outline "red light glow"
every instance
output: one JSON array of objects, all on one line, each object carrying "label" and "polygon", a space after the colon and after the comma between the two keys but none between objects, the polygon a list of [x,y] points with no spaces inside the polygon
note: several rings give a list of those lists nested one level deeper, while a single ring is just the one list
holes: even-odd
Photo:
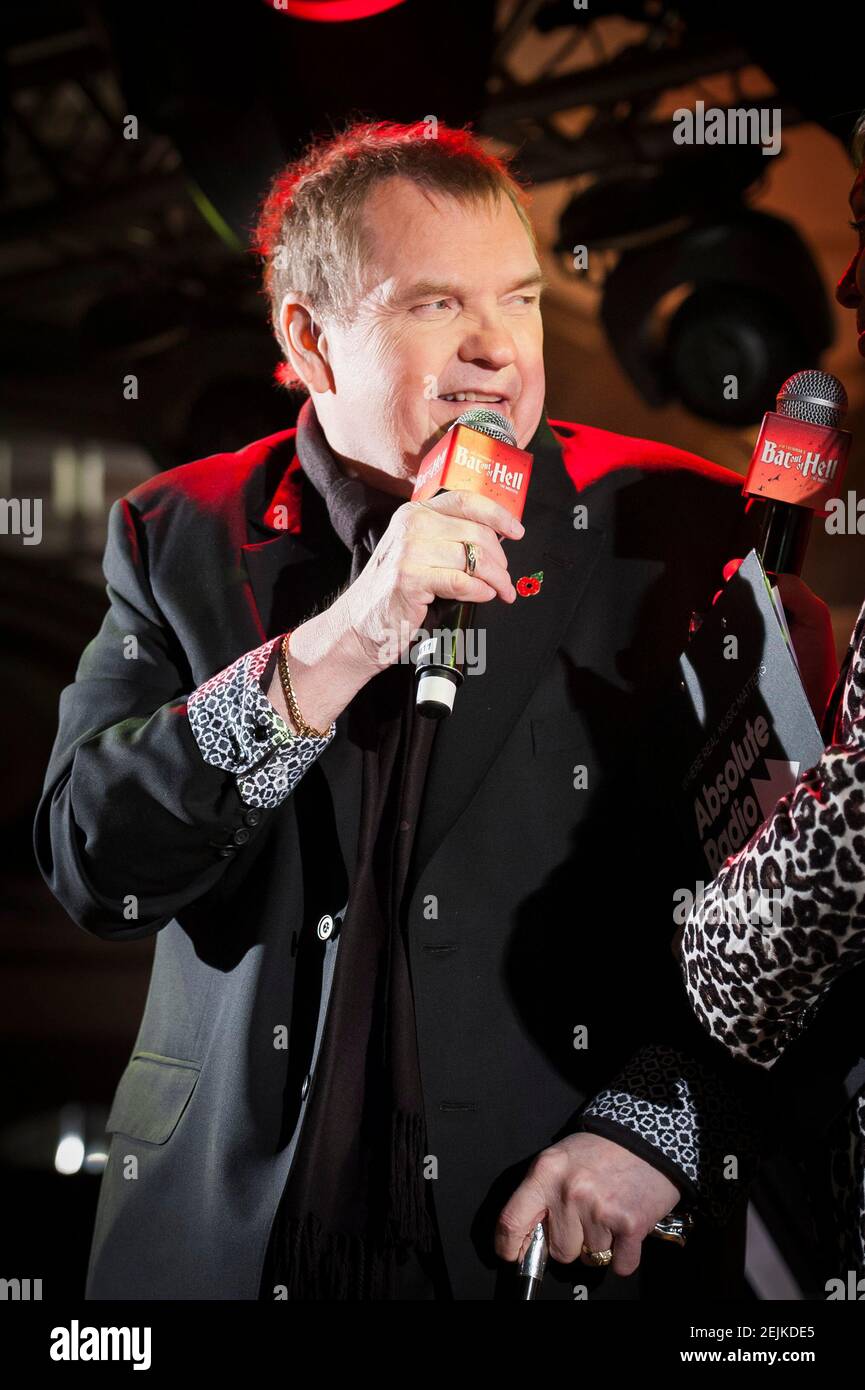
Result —
[{"label": "red light glow", "polygon": [[395,8],[405,0],[267,0],[271,7],[280,12],[299,19],[318,22],[345,22],[372,17]]}]

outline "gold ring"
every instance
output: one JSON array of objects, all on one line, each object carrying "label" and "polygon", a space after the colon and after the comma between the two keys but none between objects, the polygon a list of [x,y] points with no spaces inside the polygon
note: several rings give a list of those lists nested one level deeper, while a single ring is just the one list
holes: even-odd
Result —
[{"label": "gold ring", "polygon": [[470,541],[463,541],[466,555],[466,572],[470,575],[475,574],[476,564],[476,549],[474,543]]},{"label": "gold ring", "polygon": [[590,1263],[596,1266],[607,1266],[613,1258],[613,1254],[611,1249],[600,1251],[592,1251],[584,1244],[582,1248],[582,1253],[589,1257]]}]

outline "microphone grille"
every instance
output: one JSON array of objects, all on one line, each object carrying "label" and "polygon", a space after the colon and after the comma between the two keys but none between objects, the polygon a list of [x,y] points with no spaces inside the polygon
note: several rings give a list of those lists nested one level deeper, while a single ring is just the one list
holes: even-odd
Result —
[{"label": "microphone grille", "polygon": [[481,407],[476,407],[466,411],[458,417],[454,424],[466,426],[506,444],[517,447],[517,440],[513,424],[504,414],[493,409]]},{"label": "microphone grille", "polygon": [[848,398],[843,384],[832,374],[818,370],[806,369],[796,373],[785,382],[777,396],[777,413],[828,428],[840,428],[848,406]]}]

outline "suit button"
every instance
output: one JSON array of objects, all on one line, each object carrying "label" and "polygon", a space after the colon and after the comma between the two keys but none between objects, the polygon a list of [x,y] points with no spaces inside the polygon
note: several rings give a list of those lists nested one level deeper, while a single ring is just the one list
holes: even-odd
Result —
[{"label": "suit button", "polygon": [[335,927],[334,918],[329,914],[325,914],[320,918],[317,928],[317,934],[320,940],[327,940],[333,934]]},{"label": "suit button", "polygon": [[243,819],[246,825],[255,826],[261,821],[261,810],[256,808],[252,808],[244,813]]},{"label": "suit button", "polygon": [[241,827],[234,832],[232,838],[235,844],[242,845],[246,843],[250,837],[250,833],[248,829]]},{"label": "suit button", "polygon": [[217,850],[217,856],[226,858],[234,855],[235,851],[233,847],[229,846],[223,846]]},{"label": "suit button", "polygon": [[301,1092],[301,1100],[305,1100],[309,1090],[311,1079],[311,1074],[307,1074],[302,1085]]}]

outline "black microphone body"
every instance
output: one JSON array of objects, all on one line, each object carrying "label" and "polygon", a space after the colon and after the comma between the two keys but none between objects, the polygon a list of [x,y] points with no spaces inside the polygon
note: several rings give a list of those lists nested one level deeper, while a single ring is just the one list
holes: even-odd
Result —
[{"label": "black microphone body", "polygon": [[[466,464],[474,477],[485,476],[490,482],[490,494],[495,496],[497,488],[504,488],[517,497],[524,497],[531,467],[531,456],[518,449],[513,424],[502,412],[490,407],[475,407],[462,413],[423,462],[416,481],[415,497],[434,496],[435,479],[440,477],[445,481],[435,490],[440,492],[459,471],[442,465],[450,462],[454,442],[475,439],[473,444],[457,443],[456,453]],[[437,599],[430,609],[441,625],[417,647],[415,660],[416,708],[427,718],[440,719],[452,714],[457,689],[463,682],[467,635],[473,628],[477,602]]]},{"label": "black microphone body", "polygon": [[842,479],[850,441],[849,433],[840,428],[847,409],[847,395],[841,382],[829,373],[806,369],[791,376],[778,393],[776,411],[765,415],[743,491],[749,496],[748,509],[755,504],[763,509],[760,538],[757,549],[767,574],[801,574],[816,510],[821,511],[828,497],[836,493]]}]

